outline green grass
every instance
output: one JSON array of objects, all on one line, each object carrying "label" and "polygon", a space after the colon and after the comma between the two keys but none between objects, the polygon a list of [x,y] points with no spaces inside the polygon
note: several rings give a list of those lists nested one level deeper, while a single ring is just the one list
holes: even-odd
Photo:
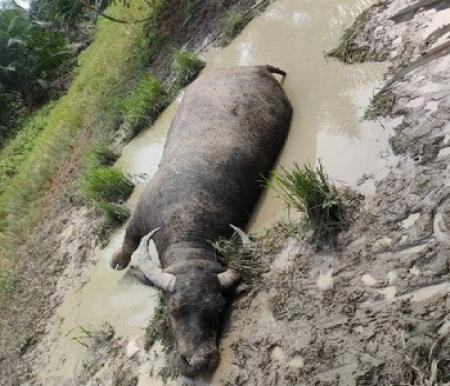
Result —
[{"label": "green grass", "polygon": [[126,221],[127,221],[131,214],[131,212],[129,208],[123,204],[118,203],[100,202],[95,204],[97,208],[102,214],[102,219],[95,229],[95,233],[99,242],[101,246],[105,246],[109,240],[110,237],[116,228],[121,225]]},{"label": "green grass", "polygon": [[233,11],[229,11],[227,15],[224,28],[223,35],[221,43],[224,46],[230,43],[242,30],[246,24],[244,17],[240,14]]},{"label": "green grass", "polygon": [[91,151],[88,155],[88,162],[93,166],[112,166],[119,157],[120,156],[119,152],[114,149],[110,144],[103,140],[104,141],[100,141],[94,145]]},{"label": "green grass", "polygon": [[392,90],[388,89],[377,93],[372,99],[367,109],[364,114],[364,119],[372,120],[378,117],[383,116],[390,116],[392,112],[396,99],[395,93]]},{"label": "green grass", "polygon": [[90,170],[84,175],[81,181],[81,190],[85,197],[96,202],[101,203],[105,202],[116,203],[124,201],[131,193],[134,187],[133,182],[118,168],[101,166]]},{"label": "green grass", "polygon": [[361,45],[357,43],[356,39],[368,21],[371,13],[374,8],[384,6],[386,2],[385,0],[381,0],[364,11],[358,16],[350,27],[345,30],[337,47],[327,52],[327,56],[335,58],[349,64],[356,63],[361,63],[369,60],[376,61],[382,61],[386,59],[386,54],[374,52],[370,47]]},{"label": "green grass", "polygon": [[174,79],[173,93],[177,91],[188,84],[195,79],[201,70],[205,67],[206,63],[197,57],[194,53],[186,51],[174,49],[172,55],[172,68]]},{"label": "green grass", "polygon": [[256,255],[254,249],[250,246],[243,246],[240,238],[235,232],[230,239],[220,239],[216,242],[213,245],[219,254],[218,258],[225,266],[234,270],[239,273],[240,278],[247,283],[255,282],[261,274],[267,271],[261,264],[261,262],[254,256]]},{"label": "green grass", "polygon": [[35,147],[40,135],[46,126],[49,113],[53,107],[53,103],[51,103],[46,106],[35,113],[28,119],[22,128],[15,137],[10,139],[0,150],[0,194],[4,191],[10,181],[17,173],[20,169],[21,165],[24,163]]},{"label": "green grass", "polygon": [[167,105],[168,100],[166,92],[158,80],[153,76],[147,73],[133,88],[122,103],[122,114],[125,126],[126,126],[131,136],[135,136],[141,130],[145,127],[150,125],[154,122],[161,112]]},{"label": "green grass", "polygon": [[144,348],[147,352],[158,339],[166,351],[170,351],[173,346],[173,337],[170,324],[168,308],[163,294],[159,293],[158,304],[155,308],[153,316],[145,330],[144,339]]},{"label": "green grass", "polygon": [[322,242],[332,241],[334,235],[344,228],[343,204],[338,190],[330,181],[321,163],[316,168],[306,165],[301,167],[296,163],[290,172],[283,168],[281,173],[273,172],[272,178],[266,181],[266,185],[276,191],[279,196],[286,204],[289,208],[293,208],[303,213],[305,217],[305,221],[312,227],[317,241]]},{"label": "green grass", "polygon": [[[91,45],[79,55],[78,65],[73,83],[66,95],[57,101],[46,118],[45,127],[35,139],[31,150],[17,168],[0,196],[0,270],[16,259],[13,251],[23,242],[27,232],[40,218],[45,196],[48,192],[53,180],[74,156],[77,151],[82,158],[86,148],[98,137],[104,138],[106,133],[114,133],[121,120],[119,105],[134,79],[145,71],[148,42],[144,23],[119,24],[106,20],[100,20],[95,39]],[[127,7],[118,2],[108,9],[109,14],[137,19],[151,12],[145,0],[130,3]]]}]

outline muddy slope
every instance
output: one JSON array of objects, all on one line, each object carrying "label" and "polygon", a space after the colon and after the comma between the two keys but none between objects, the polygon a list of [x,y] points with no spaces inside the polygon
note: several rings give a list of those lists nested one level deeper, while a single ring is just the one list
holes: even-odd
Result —
[{"label": "muddy slope", "polygon": [[[393,0],[386,7],[374,9],[368,22],[356,39],[357,44],[391,57],[393,64],[383,95],[376,97],[374,112],[383,112],[401,121],[390,141],[397,158],[395,166],[386,177],[376,182],[376,194],[365,201],[357,213],[350,229],[340,237],[338,251],[315,253],[298,234],[287,239],[281,252],[265,259],[272,269],[264,278],[264,287],[247,307],[244,299],[232,316],[233,323],[226,339],[231,352],[231,371],[224,371],[224,377],[230,385],[443,385],[450,382],[450,264],[450,239],[448,231],[450,224],[450,195],[448,166],[450,161],[450,56],[445,47],[450,42],[448,28],[450,10],[432,1],[427,7],[417,8],[399,21],[396,15],[404,13],[410,2]],[[287,267],[277,262],[288,261]]]},{"label": "muddy slope", "polygon": [[[46,332],[46,325],[69,288],[80,288],[85,280],[84,272],[86,267],[95,262],[95,229],[99,219],[93,208],[81,205],[74,190],[73,183],[77,175],[82,153],[74,151],[72,162],[61,166],[60,172],[53,183],[54,187],[46,200],[48,204],[41,216],[40,224],[32,230],[16,255],[21,258],[17,268],[19,280],[12,284],[13,289],[10,293],[9,308],[1,310],[0,321],[0,385],[16,385],[35,384],[35,372],[32,365],[40,355],[37,346]],[[194,51],[211,44],[219,44],[227,14],[230,10],[245,13],[249,19],[266,6],[270,1],[263,1],[256,4],[254,0],[234,0],[223,2],[210,1],[206,2],[194,1],[186,2],[186,8],[176,7],[176,1],[167,0],[166,8],[177,8],[177,12],[164,11],[159,21],[161,28],[160,33],[168,38],[168,46],[181,47]],[[169,82],[169,50],[164,50],[149,67],[165,82]]]}]

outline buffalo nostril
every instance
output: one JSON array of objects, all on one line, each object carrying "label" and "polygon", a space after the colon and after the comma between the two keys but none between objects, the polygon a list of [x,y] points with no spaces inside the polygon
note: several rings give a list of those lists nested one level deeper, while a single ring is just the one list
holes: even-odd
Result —
[{"label": "buffalo nostril", "polygon": [[179,355],[181,362],[182,360],[183,364],[188,365],[190,365],[190,363],[186,356],[185,356],[181,354],[180,353],[180,357]]}]

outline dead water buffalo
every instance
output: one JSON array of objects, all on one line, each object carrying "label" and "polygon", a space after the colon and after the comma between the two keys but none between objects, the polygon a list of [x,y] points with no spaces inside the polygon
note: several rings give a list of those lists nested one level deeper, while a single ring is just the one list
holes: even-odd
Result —
[{"label": "dead water buffalo", "polygon": [[[286,74],[270,66],[228,68],[200,77],[187,90],[170,128],[159,169],[145,188],[129,223],[121,249],[114,254],[111,264],[113,268],[122,269],[128,265],[132,254],[145,236],[140,248],[146,255],[146,262],[141,269],[149,281],[165,291],[177,352],[177,366],[183,375],[192,376],[214,369],[218,365],[217,334],[220,326],[221,316],[226,304],[222,291],[236,282],[238,278],[234,272],[225,269],[217,260],[216,253],[210,242],[222,237],[230,237],[233,231],[229,224],[244,227],[261,192],[261,177],[269,173],[280,151],[288,131],[292,112],[291,105],[278,82],[271,73]],[[162,268],[150,263],[148,244],[150,237],[155,241]]]}]

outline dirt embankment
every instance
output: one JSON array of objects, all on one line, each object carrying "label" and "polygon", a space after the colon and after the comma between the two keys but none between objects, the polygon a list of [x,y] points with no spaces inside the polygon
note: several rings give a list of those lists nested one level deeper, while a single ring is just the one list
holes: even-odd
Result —
[{"label": "dirt embankment", "polygon": [[[84,271],[89,264],[95,263],[95,229],[99,220],[95,210],[91,207],[80,206],[73,184],[78,174],[81,160],[84,154],[79,150],[89,147],[84,144],[73,147],[74,155],[67,164],[61,165],[60,171],[51,185],[46,209],[42,212],[39,224],[29,232],[29,237],[23,241],[20,250],[14,252],[19,258],[20,262],[17,267],[17,281],[11,284],[12,289],[9,293],[8,307],[3,309],[0,318],[0,385],[15,385],[36,384],[36,371],[32,366],[39,354],[38,345],[46,331],[47,324],[69,288],[80,288],[85,281]],[[197,51],[211,44],[219,44],[229,12],[244,14],[247,21],[267,5],[270,1],[236,0],[220,2],[212,1],[190,1],[180,7],[177,1],[167,0],[157,22],[158,31],[167,41],[166,47],[174,47]],[[170,50],[163,50],[149,65],[149,71],[153,72],[165,83],[170,83]]]}]

